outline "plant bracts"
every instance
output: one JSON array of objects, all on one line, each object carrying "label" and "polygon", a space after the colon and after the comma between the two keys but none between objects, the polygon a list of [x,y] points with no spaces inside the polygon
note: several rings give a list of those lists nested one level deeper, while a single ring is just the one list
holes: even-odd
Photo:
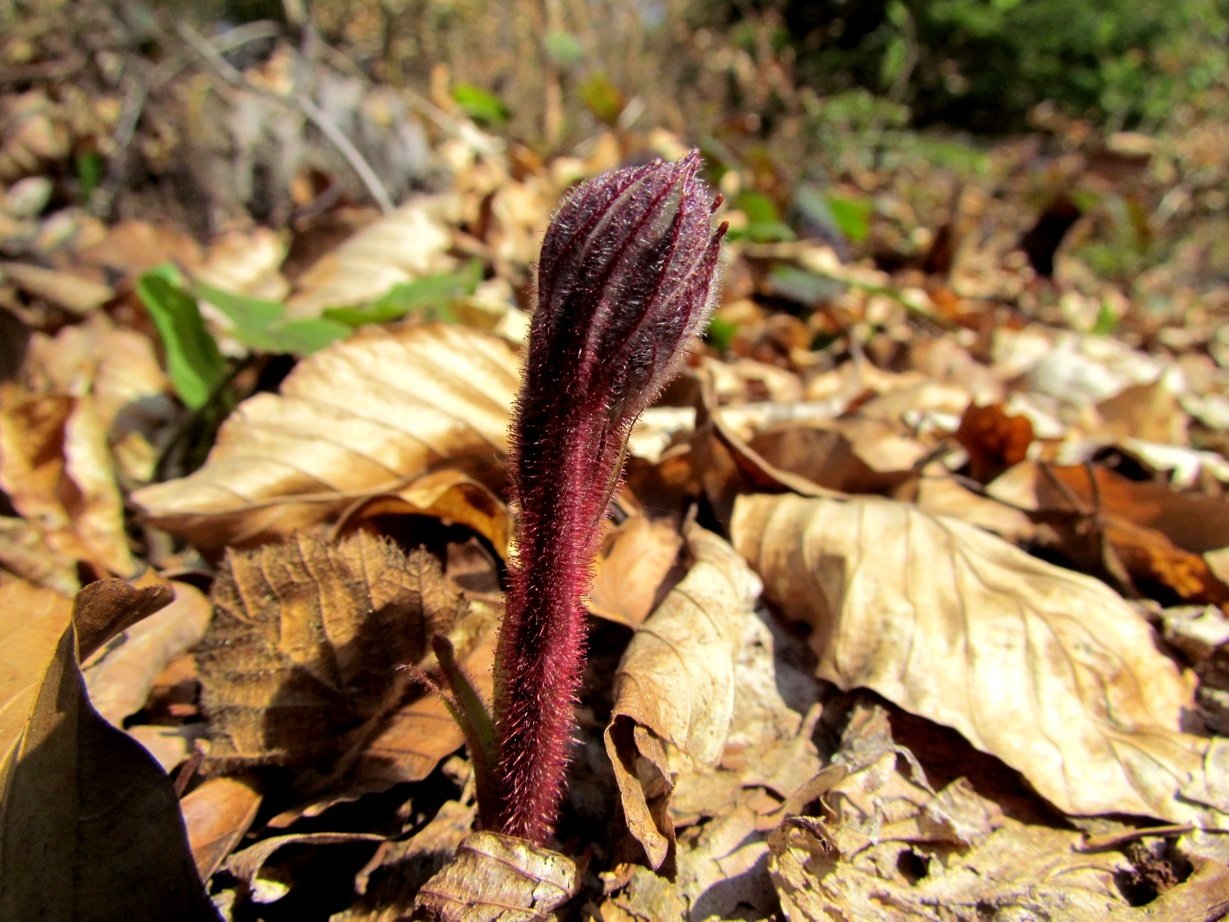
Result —
[{"label": "plant bracts", "polygon": [[506,611],[496,655],[495,714],[499,744],[495,776],[497,831],[544,843],[553,830],[561,797],[573,725],[573,711],[585,657],[583,594],[588,589],[601,518],[622,473],[623,452],[633,423],[676,372],[688,341],[706,322],[715,289],[724,224],[714,230],[711,216],[719,201],[697,177],[701,159],[694,151],[676,163],[655,163],[606,173],[577,187],[565,200],[547,229],[538,266],[537,300],[512,430],[511,491],[520,508],[517,555],[510,569]]}]

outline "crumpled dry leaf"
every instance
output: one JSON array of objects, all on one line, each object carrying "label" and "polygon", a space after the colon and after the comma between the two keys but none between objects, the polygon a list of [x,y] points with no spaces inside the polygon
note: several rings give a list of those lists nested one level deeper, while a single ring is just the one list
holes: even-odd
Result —
[{"label": "crumpled dry leaf", "polygon": [[1132,594],[1138,592],[1167,601],[1181,600],[1193,603],[1229,604],[1229,586],[1219,578],[1199,552],[1229,546],[1229,502],[1221,498],[1180,493],[1157,484],[1133,481],[1102,467],[1068,465],[1021,464],[990,484],[990,494],[1038,511],[1032,514],[1040,525],[1039,538],[1083,571],[1098,576]]},{"label": "crumpled dry leaf", "polygon": [[157,594],[124,586],[120,581],[105,581],[73,604],[52,591],[15,583],[0,587],[0,629],[8,656],[0,676],[0,792],[0,917],[15,919],[61,919],[104,920],[120,918],[217,919],[192,865],[175,795],[167,777],[138,744],[105,722],[90,706],[77,663],[78,631],[74,621],[82,623],[80,648],[85,651],[107,640],[109,625],[122,624],[150,606]]},{"label": "crumpled dry leaf", "polygon": [[963,778],[935,793],[911,752],[893,742],[885,711],[878,706],[856,707],[833,764],[817,777],[804,796],[823,805],[821,816],[788,816],[770,838],[772,853],[771,873],[789,919],[880,918],[919,920],[975,920],[987,918],[1062,918],[1093,921],[1130,908],[1114,883],[1114,874],[1130,865],[1120,854],[1078,854],[1079,832],[1027,825],[1002,816],[994,804],[981,798]]},{"label": "crumpled dry leaf", "polygon": [[132,496],[153,523],[208,549],[240,545],[323,521],[358,499],[402,490],[420,476],[444,465],[466,469],[481,482],[502,483],[509,408],[518,385],[518,364],[511,347],[492,336],[452,325],[412,325],[364,330],[303,360],[283,383],[280,395],[262,394],[245,401],[225,423],[205,466],[188,477],[140,489]]},{"label": "crumpled dry leaf", "polygon": [[124,532],[123,503],[115,480],[105,432],[90,396],[34,395],[6,388],[0,408],[0,486],[23,517],[40,525],[52,549],[84,561],[104,572],[128,576],[137,570]]},{"label": "crumpled dry leaf", "polygon": [[615,679],[615,704],[603,738],[614,770],[629,830],[642,845],[654,869],[667,863],[674,840],[674,827],[668,811],[673,765],[678,760],[711,765],[720,759],[729,732],[735,697],[734,670],[745,621],[750,615],[760,591],[759,581],[723,540],[692,523],[684,535],[696,563],[634,636]]},{"label": "crumpled dry leaf", "polygon": [[1009,414],[1001,403],[982,405],[971,403],[962,415],[954,437],[968,453],[972,479],[984,484],[1007,469],[1024,460],[1035,435],[1032,424],[1027,416]]},{"label": "crumpled dry leaf", "polygon": [[359,531],[336,546],[305,533],[247,552],[231,552],[213,588],[214,620],[198,651],[203,706],[210,720],[213,743],[208,764],[217,771],[271,763],[297,770],[296,784],[302,791],[320,786],[343,772],[413,679],[408,669],[427,655],[429,634],[446,628],[457,615],[459,600],[450,592],[434,557],[419,549],[407,558],[393,543]]},{"label": "crumpled dry leaf", "polygon": [[570,900],[579,888],[578,870],[571,860],[560,854],[522,839],[482,831],[471,834],[461,843],[453,860],[423,886],[416,900],[416,910],[435,922],[535,922],[555,918],[554,911]]},{"label": "crumpled dry leaf", "polygon": [[962,522],[930,516],[906,505],[878,500],[842,502],[794,497],[745,496],[738,501],[732,526],[734,544],[765,580],[766,593],[790,617],[806,620],[814,629],[810,643],[820,659],[817,674],[843,688],[869,687],[907,710],[958,730],[973,744],[1019,770],[1040,793],[1065,812],[1076,814],[1129,813],[1229,827],[1229,796],[1224,780],[1203,765],[1209,741],[1181,732],[1182,714],[1190,705],[1190,684],[1157,648],[1148,624],[1100,582],[1044,563]]}]

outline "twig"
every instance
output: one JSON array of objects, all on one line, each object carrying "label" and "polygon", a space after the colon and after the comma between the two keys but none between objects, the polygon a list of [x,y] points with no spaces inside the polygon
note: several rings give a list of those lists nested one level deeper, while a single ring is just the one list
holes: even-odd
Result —
[{"label": "twig", "polygon": [[303,94],[289,96],[277,93],[254,84],[222,57],[213,44],[206,40],[188,24],[179,22],[176,29],[179,36],[211,66],[225,82],[231,85],[283,103],[296,109],[317,127],[329,142],[335,147],[358,177],[380,209],[386,214],[395,210],[395,204],[374,170],[356,147],[313,101]]}]

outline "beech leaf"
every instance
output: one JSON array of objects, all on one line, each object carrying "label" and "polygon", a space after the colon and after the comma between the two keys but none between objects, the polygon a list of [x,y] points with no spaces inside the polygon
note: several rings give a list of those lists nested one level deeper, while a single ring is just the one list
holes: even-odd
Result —
[{"label": "beech leaf", "polygon": [[190,476],[141,489],[132,495],[153,523],[186,538],[201,548],[218,549],[291,532],[330,517],[358,499],[400,491],[421,476],[445,465],[473,469],[485,483],[501,484],[509,409],[518,383],[518,365],[510,345],[492,336],[457,326],[412,326],[366,329],[303,360],[285,380],[279,395],[259,394],[245,401],[225,423],[205,465]]},{"label": "beech leaf", "polygon": [[671,749],[694,762],[712,765],[720,759],[732,722],[735,692],[734,673],[746,621],[760,592],[759,580],[723,539],[695,525],[689,525],[684,535],[695,561],[685,578],[670,592],[633,638],[616,675],[614,708],[604,738],[618,784],[629,831],[642,844],[654,869],[665,865],[674,845],[674,828],[667,809],[673,779]]},{"label": "beech leaf", "polygon": [[413,679],[409,669],[426,655],[429,634],[446,628],[457,612],[458,599],[450,592],[435,558],[421,549],[406,557],[395,545],[365,532],[357,532],[336,546],[305,533],[249,552],[230,552],[214,587],[215,618],[198,651],[203,706],[211,721],[211,767],[232,770],[269,763],[297,770],[299,788],[312,789],[344,771]]},{"label": "beech leaf", "polygon": [[423,886],[417,898],[415,918],[426,918],[443,922],[530,922],[552,918],[553,911],[568,901],[577,891],[579,884],[578,870],[573,862],[563,855],[519,838],[483,831],[472,834],[462,841],[453,860]]},{"label": "beech leaf", "polygon": [[1157,648],[1150,626],[1104,583],[1049,565],[963,522],[930,515],[905,504],[871,499],[847,502],[756,494],[738,499],[732,525],[734,544],[764,579],[766,595],[789,616],[810,623],[819,676],[845,689],[868,687],[909,711],[960,731],[972,744],[1019,770],[1040,793],[1067,814],[1125,813],[1229,826],[1229,796],[1212,768],[1208,740],[1182,732],[1182,715],[1191,705],[1191,685]]}]

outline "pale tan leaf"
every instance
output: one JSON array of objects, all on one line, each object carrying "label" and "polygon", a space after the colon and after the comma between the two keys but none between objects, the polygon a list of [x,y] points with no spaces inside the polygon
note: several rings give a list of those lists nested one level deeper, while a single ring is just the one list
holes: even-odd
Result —
[{"label": "pale tan leaf", "polygon": [[361,531],[334,546],[306,533],[248,552],[230,552],[212,591],[216,614],[198,653],[203,705],[212,727],[211,766],[233,770],[268,763],[298,770],[297,784],[302,791],[319,787],[347,769],[381,719],[389,713],[411,680],[409,669],[426,655],[430,633],[447,628],[458,611],[458,599],[449,592],[437,561],[421,549],[407,558],[395,544]]},{"label": "pale tan leaf", "polygon": [[7,279],[26,292],[72,314],[86,315],[98,308],[113,297],[114,293],[110,286],[76,274],[29,264],[6,261],[0,261],[0,279]]},{"label": "pale tan leaf", "polygon": [[674,565],[679,550],[683,543],[675,527],[670,522],[656,521],[644,515],[635,515],[621,523],[606,536],[595,564],[594,577],[587,601],[588,610],[596,616],[635,628],[645,620],[653,609],[663,582]]},{"label": "pale tan leaf", "polygon": [[973,744],[1019,770],[1040,793],[1067,813],[1129,813],[1222,825],[1229,805],[1223,782],[1204,770],[1208,741],[1180,731],[1182,713],[1191,703],[1191,687],[1171,661],[1158,652],[1149,625],[1101,582],[1044,563],[964,523],[932,516],[906,505],[878,500],[843,502],[785,496],[747,496],[737,503],[732,529],[735,545],[765,580],[766,593],[788,616],[810,623],[820,676],[844,688],[869,687],[907,710],[958,730]]},{"label": "pale tan leaf", "polygon": [[188,477],[138,490],[133,497],[153,522],[206,548],[218,549],[292,531],[327,519],[358,499],[402,490],[421,476],[446,465],[463,468],[483,482],[501,483],[509,409],[518,384],[518,365],[511,347],[494,337],[453,325],[409,325],[394,329],[367,329],[304,360],[283,383],[281,395],[261,394],[248,400],[226,421],[205,466]]},{"label": "pale tan leaf", "polygon": [[554,911],[567,902],[579,889],[579,874],[575,864],[565,856],[522,839],[481,831],[470,835],[461,843],[453,860],[423,886],[416,901],[416,909],[426,918],[442,922],[535,922],[554,918]]},{"label": "pale tan leaf", "polygon": [[11,390],[0,411],[0,485],[25,519],[39,523],[53,549],[115,574],[130,575],[136,570],[124,530],[123,504],[114,475],[105,432],[90,396],[37,395]]},{"label": "pale tan leaf", "polygon": [[435,196],[419,196],[359,231],[322,257],[301,276],[287,305],[293,316],[316,316],[325,308],[366,303],[384,294],[394,284],[452,268],[455,261],[447,252],[452,243],[451,227],[460,217],[458,196],[446,194]]},{"label": "pale tan leaf", "polygon": [[213,242],[202,264],[193,271],[194,278],[223,291],[278,302],[287,296],[289,286],[279,270],[286,257],[286,242],[280,234],[269,228],[257,228],[249,232],[233,232]]},{"label": "pale tan leaf", "polygon": [[219,776],[207,779],[183,798],[180,802],[191,850],[200,878],[207,881],[242,839],[251,825],[264,797],[250,778]]},{"label": "pale tan leaf", "polygon": [[142,709],[159,674],[171,659],[189,649],[201,640],[209,624],[212,610],[208,600],[197,588],[185,583],[173,583],[175,599],[166,607],[129,628],[96,653],[85,666],[84,674],[92,703],[97,711],[114,726],[121,727],[125,718]]},{"label": "pale tan leaf", "polygon": [[607,754],[611,758],[630,832],[640,841],[655,869],[667,861],[673,840],[673,824],[666,809],[672,784],[669,747],[686,762],[713,764],[721,757],[731,726],[735,693],[734,672],[745,622],[750,617],[761,586],[757,578],[722,539],[692,524],[684,535],[695,560],[687,575],[670,593],[633,638],[616,677],[614,707],[604,737]]},{"label": "pale tan leaf", "polygon": [[129,480],[144,484],[152,477],[158,454],[158,431],[181,413],[169,395],[170,387],[149,336],[116,327],[106,314],[96,313],[80,324],[63,328],[53,337],[36,333],[32,338],[23,368],[23,377],[34,391],[75,396],[88,393],[97,413],[98,423],[120,470]]},{"label": "pale tan leaf", "polygon": [[75,558],[53,548],[49,545],[43,532],[34,524],[23,518],[3,516],[0,520],[0,567],[21,579],[70,595],[81,587]]}]

